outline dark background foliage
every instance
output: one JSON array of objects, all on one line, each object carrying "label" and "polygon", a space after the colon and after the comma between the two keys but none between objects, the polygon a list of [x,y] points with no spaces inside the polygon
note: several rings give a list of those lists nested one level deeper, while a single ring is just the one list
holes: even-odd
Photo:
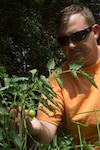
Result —
[{"label": "dark background foliage", "polygon": [[54,58],[58,66],[64,61],[64,57],[58,44],[56,40],[56,33],[55,26],[56,28],[55,20],[56,22],[57,13],[64,7],[71,4],[76,3],[81,3],[86,5],[89,6],[93,13],[98,24],[99,23],[100,25],[100,0],[86,0],[88,1],[82,0],[29,0],[0,0],[0,65],[1,65],[5,66],[9,75],[15,74],[20,76],[24,76],[27,75],[28,71],[31,69],[36,68],[38,69],[40,74],[49,75],[47,74],[46,65],[47,63],[50,58]]}]

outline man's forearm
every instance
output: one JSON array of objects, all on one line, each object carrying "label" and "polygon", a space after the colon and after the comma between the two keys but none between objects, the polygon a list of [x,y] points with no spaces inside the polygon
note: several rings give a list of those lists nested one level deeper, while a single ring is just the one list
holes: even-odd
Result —
[{"label": "man's forearm", "polygon": [[40,121],[41,125],[41,129],[40,129],[38,134],[34,134],[32,135],[35,140],[41,143],[47,144],[51,143],[53,137],[52,136],[50,133],[49,129],[41,122]]},{"label": "man's forearm", "polygon": [[57,128],[56,126],[50,123],[43,121],[39,120],[38,121],[35,117],[31,122],[30,126],[28,121],[28,129],[33,138],[37,141],[41,143],[47,144],[51,143],[52,140]]}]

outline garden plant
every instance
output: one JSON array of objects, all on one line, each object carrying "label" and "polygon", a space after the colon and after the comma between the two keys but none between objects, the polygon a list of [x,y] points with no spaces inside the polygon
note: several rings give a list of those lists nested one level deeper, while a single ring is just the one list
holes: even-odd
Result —
[{"label": "garden plant", "polygon": [[[6,72],[5,68],[1,66],[0,69],[0,83],[1,81],[0,88],[0,118],[0,149],[3,150],[26,150],[30,149],[31,150],[35,148],[38,148],[38,150],[67,150],[81,148],[79,149],[83,150],[83,148],[87,150],[93,150],[94,145],[95,146],[99,146],[100,144],[99,142],[97,142],[92,145],[86,143],[85,139],[82,139],[81,136],[80,126],[84,126],[84,124],[80,124],[79,122],[75,122],[76,125],[77,123],[79,137],[80,141],[80,144],[78,145],[73,144],[73,135],[64,135],[60,136],[56,135],[55,136],[51,144],[41,144],[34,140],[33,138],[28,131],[25,117],[25,115],[23,119],[23,112],[26,108],[27,109],[30,117],[34,117],[36,114],[37,109],[39,109],[48,115],[50,115],[42,109],[38,107],[38,102],[40,102],[51,111],[55,112],[54,108],[50,105],[47,102],[50,101],[55,105],[59,107],[52,97],[56,97],[56,95],[50,85],[48,79],[43,75],[39,75],[38,71],[39,70],[35,69],[29,71],[29,75],[26,77],[20,77],[13,75],[14,76],[9,76]],[[69,70],[63,71],[59,68],[56,69],[55,63],[53,59],[52,59],[48,62],[47,67],[49,74],[53,73],[51,72],[55,70],[58,72],[54,75],[50,77],[55,77],[60,87],[63,88],[63,84],[60,78],[60,74],[64,73],[69,72],[78,80],[78,74],[81,74],[90,81],[91,84],[97,88],[98,88],[96,84],[92,78],[88,73],[81,69],[83,63],[79,62],[73,62],[69,64]],[[5,108],[9,106],[11,108],[18,109],[19,106],[20,108],[20,122],[19,129],[18,131],[10,130],[9,129],[9,123],[7,123],[8,119],[13,122],[14,118],[9,114],[7,112]],[[100,140],[100,132],[99,128],[98,119],[96,113],[96,112],[100,110],[93,110],[96,119],[98,135],[98,140]],[[28,138],[32,139],[32,143],[30,148],[28,148]],[[46,96],[48,100],[48,101],[45,100],[41,97],[42,92]],[[82,112],[85,113],[91,113],[89,112]],[[74,115],[78,115],[80,114],[76,114]]]}]

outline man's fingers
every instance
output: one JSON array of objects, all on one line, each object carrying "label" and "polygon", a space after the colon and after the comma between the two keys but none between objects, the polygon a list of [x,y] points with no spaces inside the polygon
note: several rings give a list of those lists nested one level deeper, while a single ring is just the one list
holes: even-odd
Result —
[{"label": "man's fingers", "polygon": [[15,109],[12,109],[11,108],[10,113],[15,119],[17,117],[18,111]]},{"label": "man's fingers", "polygon": [[15,109],[11,109],[10,107],[6,107],[6,111],[13,117],[13,119],[9,118],[8,117],[7,122],[9,125],[9,129],[14,130],[16,130],[17,126],[16,125],[16,120],[18,111]]},{"label": "man's fingers", "polygon": [[6,110],[9,114],[11,109],[10,108],[10,107],[9,108],[7,105]]}]

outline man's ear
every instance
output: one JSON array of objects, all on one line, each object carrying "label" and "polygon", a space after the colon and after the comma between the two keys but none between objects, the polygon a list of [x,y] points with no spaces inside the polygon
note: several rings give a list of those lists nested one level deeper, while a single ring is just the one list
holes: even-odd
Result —
[{"label": "man's ear", "polygon": [[98,24],[94,24],[93,26],[93,30],[95,39],[99,39],[98,38],[100,34],[100,26]]}]

